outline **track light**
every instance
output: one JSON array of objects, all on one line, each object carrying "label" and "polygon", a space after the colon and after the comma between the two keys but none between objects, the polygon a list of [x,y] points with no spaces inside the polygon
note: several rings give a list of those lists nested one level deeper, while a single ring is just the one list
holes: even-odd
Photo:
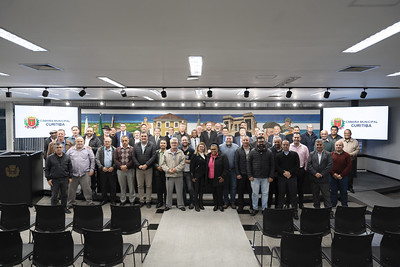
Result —
[{"label": "track light", "polygon": [[125,90],[123,88],[120,93],[122,97],[127,97],[127,94]]},{"label": "track light", "polygon": [[213,95],[213,93],[209,87],[209,90],[207,91],[207,95],[210,99]]},{"label": "track light", "polygon": [[6,96],[7,98],[11,98],[12,96],[12,92],[10,92],[10,88],[9,87],[7,93],[6,91]]},{"label": "track light", "polygon": [[292,91],[290,91],[291,89],[290,87],[286,93],[286,98],[291,98],[292,94]]},{"label": "track light", "polygon": [[328,90],[324,93],[323,97],[327,99],[327,97],[328,99],[330,95],[329,88],[326,89]]},{"label": "track light", "polygon": [[364,88],[364,91],[361,92],[360,97],[361,98],[363,99],[366,98],[367,94],[366,89],[368,88]]},{"label": "track light", "polygon": [[48,97],[49,93],[48,89],[46,87],[45,89],[42,93],[43,98],[44,97]]},{"label": "track light", "polygon": [[244,92],[244,97],[247,98],[248,98],[250,93],[246,87],[246,90]]},{"label": "track light", "polygon": [[165,88],[163,88],[163,91],[161,93],[162,98],[166,98],[167,96],[167,91],[166,93]]},{"label": "track light", "polygon": [[80,96],[82,97],[86,95],[86,91],[84,90],[87,88],[83,88],[79,93],[79,97]]}]

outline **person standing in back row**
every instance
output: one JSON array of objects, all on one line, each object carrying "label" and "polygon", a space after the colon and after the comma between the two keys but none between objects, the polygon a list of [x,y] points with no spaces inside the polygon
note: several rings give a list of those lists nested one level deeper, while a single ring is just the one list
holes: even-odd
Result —
[{"label": "person standing in back row", "polygon": [[340,139],[343,143],[343,150],[348,153],[349,153],[352,161],[352,165],[351,170],[349,176],[348,187],[348,191],[352,192],[350,193],[355,193],[354,189],[353,188],[353,180],[357,175],[357,156],[360,150],[360,148],[359,144],[357,140],[352,138],[352,133],[350,129],[346,129],[344,132],[344,138]]}]

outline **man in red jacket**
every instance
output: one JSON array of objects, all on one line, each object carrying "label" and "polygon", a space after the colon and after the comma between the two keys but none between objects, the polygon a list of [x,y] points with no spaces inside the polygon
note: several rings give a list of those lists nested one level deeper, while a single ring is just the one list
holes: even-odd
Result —
[{"label": "man in red jacket", "polygon": [[349,154],[343,150],[343,141],[340,140],[335,143],[335,151],[331,152],[333,161],[333,167],[330,173],[331,174],[330,183],[331,197],[331,201],[332,207],[336,207],[338,199],[337,193],[339,189],[340,192],[340,198],[342,206],[348,206],[348,196],[347,192],[348,182],[348,176],[350,172],[352,164],[351,159]]}]

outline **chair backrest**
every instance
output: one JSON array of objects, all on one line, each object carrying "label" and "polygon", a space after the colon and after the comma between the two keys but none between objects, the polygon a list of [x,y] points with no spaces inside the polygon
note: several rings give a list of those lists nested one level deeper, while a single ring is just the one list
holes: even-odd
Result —
[{"label": "chair backrest", "polygon": [[84,257],[83,261],[89,265],[94,266],[112,266],[121,263],[123,260],[123,242],[122,233],[120,229],[112,229],[108,231],[100,231],[88,230],[84,229]]},{"label": "chair backrest", "polygon": [[331,208],[318,208],[320,209],[313,208],[309,208],[303,207],[300,218],[300,232],[304,234],[310,234],[321,233],[324,235],[330,234],[331,231],[330,226],[330,216]]},{"label": "chair backrest", "polygon": [[30,213],[28,205],[25,203],[21,203],[9,204],[1,203],[0,206],[1,214],[0,225],[0,229],[5,230],[12,230],[14,229],[22,231],[30,228]]},{"label": "chair backrest", "polygon": [[0,231],[0,266],[13,266],[20,263],[22,258],[22,241],[19,230],[6,230],[4,231]]},{"label": "chair backrest", "polygon": [[283,232],[281,242],[281,266],[290,266],[305,267],[322,266],[322,260],[321,247],[322,235],[321,233],[315,234],[299,234],[289,233]]},{"label": "chair backrest", "polygon": [[47,231],[51,232],[60,231],[65,231],[65,213],[63,205],[53,205],[55,206],[47,205],[37,205],[36,203],[35,208],[36,212],[35,229],[37,231]]},{"label": "chair backrest", "polygon": [[111,205],[111,229],[121,229],[122,234],[130,234],[142,231],[141,230],[141,211],[139,205],[127,206],[121,206]]},{"label": "chair backrest", "polygon": [[332,258],[332,266],[342,267],[346,267],[350,266],[355,267],[364,267],[373,266],[371,245],[374,234],[358,235],[351,235],[347,234],[335,233],[333,238],[331,250]]},{"label": "chair backrest", "polygon": [[294,208],[286,209],[272,209],[268,208],[263,211],[263,234],[271,237],[280,238],[283,232],[290,232],[290,233],[294,232],[293,220]]},{"label": "chair backrest", "polygon": [[335,214],[335,232],[347,234],[360,234],[366,232],[366,225],[365,216],[366,206],[358,207],[349,207],[337,206]]},{"label": "chair backrest", "polygon": [[381,241],[380,246],[380,264],[385,267],[387,267],[400,266],[400,233],[386,232],[385,232]]},{"label": "chair backrest", "polygon": [[400,232],[400,207],[389,207],[379,206],[375,205],[372,211],[371,218],[371,230],[374,232],[378,233],[383,234],[387,231],[392,232]]},{"label": "chair backrest", "polygon": [[68,266],[73,264],[74,258],[74,245],[72,237],[71,231],[57,232],[40,232],[32,231],[33,235],[34,242],[33,253],[33,263],[37,266]]},{"label": "chair backrest", "polygon": [[83,234],[83,229],[98,230],[103,230],[103,211],[101,205],[73,205],[74,214],[73,215],[73,230],[79,233]]}]

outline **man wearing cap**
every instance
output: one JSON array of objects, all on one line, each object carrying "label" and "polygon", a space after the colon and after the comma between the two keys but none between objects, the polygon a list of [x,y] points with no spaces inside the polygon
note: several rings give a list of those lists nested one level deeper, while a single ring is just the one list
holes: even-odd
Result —
[{"label": "man wearing cap", "polygon": [[105,137],[110,137],[111,139],[111,145],[115,147],[117,147],[117,140],[115,136],[111,136],[111,129],[108,125],[104,125],[102,129],[103,129],[103,135],[101,135],[100,134],[99,139],[102,145],[104,145],[104,141]]},{"label": "man wearing cap", "polygon": [[50,136],[49,137],[45,139],[44,146],[44,157],[46,160],[47,156],[47,153],[49,144],[53,142],[56,142],[57,140],[57,130],[52,130],[49,132]]}]

